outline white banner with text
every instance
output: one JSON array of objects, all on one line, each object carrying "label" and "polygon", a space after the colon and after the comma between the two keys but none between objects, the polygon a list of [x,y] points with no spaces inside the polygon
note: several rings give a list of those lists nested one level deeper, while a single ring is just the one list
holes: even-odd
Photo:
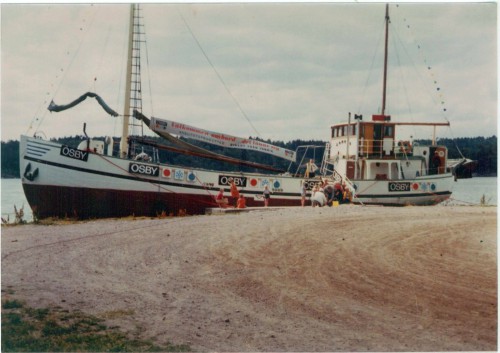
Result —
[{"label": "white banner with text", "polygon": [[153,131],[162,132],[166,132],[175,135],[193,139],[225,147],[252,150],[269,154],[295,162],[295,152],[290,150],[269,144],[258,140],[241,138],[217,132],[210,131],[198,128],[188,125],[168,120],[151,117],[150,127]]}]

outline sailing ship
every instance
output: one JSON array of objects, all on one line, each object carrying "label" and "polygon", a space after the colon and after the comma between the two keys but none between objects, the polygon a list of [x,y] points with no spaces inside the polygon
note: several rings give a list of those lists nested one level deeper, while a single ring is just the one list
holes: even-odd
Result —
[{"label": "sailing ship", "polygon": [[[416,146],[396,139],[396,127],[406,124],[438,126],[447,124],[431,123],[395,123],[385,112],[385,93],[387,70],[387,59],[384,66],[384,102],[381,114],[373,115],[372,121],[366,123],[356,114],[353,121],[335,125],[331,127],[331,137],[326,146],[319,173],[306,175],[280,171],[273,167],[220,155],[197,146],[179,137],[186,137],[233,148],[242,148],[271,154],[294,162],[298,153],[253,139],[240,138],[154,117],[148,118],[141,111],[139,35],[142,28],[138,5],[131,5],[126,95],[119,152],[114,152],[115,139],[107,136],[104,141],[87,137],[84,126],[85,137],[76,147],[45,140],[38,136],[21,136],[20,151],[20,168],[23,188],[35,218],[66,217],[91,218],[137,216],[156,216],[160,214],[203,214],[207,208],[221,207],[215,198],[219,190],[229,193],[231,185],[236,186],[245,199],[248,207],[263,206],[262,193],[267,187],[272,193],[270,206],[301,206],[301,186],[309,190],[321,182],[336,183],[352,191],[352,202],[363,204],[396,205],[433,205],[450,198],[453,175],[446,170],[447,150],[445,146]],[[267,172],[227,172],[163,163],[143,152],[137,153],[134,148],[138,143],[160,149],[262,169]],[[130,118],[139,121],[175,146],[166,146],[147,138],[129,135]],[[119,116],[116,112],[107,106],[102,98],[93,93],[88,93],[67,105],[58,105],[52,102],[49,111],[61,111],[71,108],[87,98],[95,98],[110,115]],[[386,9],[386,53],[389,15]]]}]

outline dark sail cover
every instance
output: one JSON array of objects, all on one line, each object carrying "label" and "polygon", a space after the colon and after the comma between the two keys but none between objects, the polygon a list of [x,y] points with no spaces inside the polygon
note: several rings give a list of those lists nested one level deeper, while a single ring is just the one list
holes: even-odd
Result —
[{"label": "dark sail cover", "polygon": [[119,114],[109,107],[104,101],[101,97],[96,94],[91,92],[87,92],[72,102],[68,104],[64,105],[59,105],[55,104],[53,100],[51,102],[48,108],[49,111],[54,112],[58,112],[66,110],[72,108],[80,103],[86,99],[87,97],[96,98],[97,101],[107,113],[115,117],[119,115]]}]

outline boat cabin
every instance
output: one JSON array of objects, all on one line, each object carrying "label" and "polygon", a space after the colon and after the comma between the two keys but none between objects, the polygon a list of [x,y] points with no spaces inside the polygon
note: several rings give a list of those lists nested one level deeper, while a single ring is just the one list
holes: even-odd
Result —
[{"label": "boat cabin", "polygon": [[362,121],[362,116],[355,115],[355,121],[331,126],[331,137],[329,147],[328,163],[333,165],[336,170],[350,179],[396,180],[416,178],[420,176],[446,173],[447,148],[443,146],[420,146],[408,141],[396,140],[396,125],[442,125],[429,123],[392,123],[390,115],[372,115],[372,121]]}]

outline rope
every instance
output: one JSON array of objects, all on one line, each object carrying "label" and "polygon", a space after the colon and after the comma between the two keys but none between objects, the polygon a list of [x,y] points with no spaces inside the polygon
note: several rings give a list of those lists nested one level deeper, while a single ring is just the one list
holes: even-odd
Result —
[{"label": "rope", "polygon": [[199,184],[200,184],[210,197],[214,199],[215,202],[215,198],[210,192],[210,191],[206,185],[202,182],[201,181],[195,173],[195,177]]},{"label": "rope", "polygon": [[149,95],[150,104],[151,108],[151,116],[155,116],[154,112],[153,101],[153,96],[151,82],[151,76],[150,71],[149,58],[148,45],[145,44],[147,43],[146,34],[147,32],[145,28],[145,24],[143,24],[144,30],[144,34],[143,32],[144,37],[144,41],[145,45],[144,44],[146,55],[146,69],[148,78],[147,80],[150,94]]},{"label": "rope", "polygon": [[182,14],[178,8],[176,8],[181,18],[197,45],[216,74],[223,86],[227,92],[232,98],[234,102],[242,114],[256,133],[258,137],[262,138],[261,135],[255,127],[235,97],[229,89],[222,77],[217,70],[205,51],[196,37],[194,33]]},{"label": "rope", "polygon": [[[66,78],[66,74],[72,66],[80,50],[85,39],[89,32],[90,31],[85,31],[85,35],[81,38],[77,48],[70,60],[69,64],[67,65],[66,69],[60,69],[63,74],[61,79],[57,87],[49,99],[53,100],[54,99]],[[37,120],[39,121],[38,125],[36,128],[35,132],[38,131],[46,116],[47,111],[45,110],[40,119],[37,116],[42,106],[48,102],[46,101],[39,106],[30,124],[28,131],[32,128],[33,122]],[[88,28],[92,27],[96,17],[95,12],[94,15],[90,22]],[[95,7],[98,8],[100,7]]]},{"label": "rope", "polygon": [[[124,230],[122,229],[82,236],[74,238],[51,242],[52,243],[39,244],[23,249],[12,252],[8,254],[2,255],[1,259],[2,261],[15,254],[23,253],[35,249],[48,247],[59,244],[65,244],[75,242],[86,239],[101,237],[106,236],[111,236],[117,234],[122,234]],[[165,227],[163,222],[159,224],[145,225],[144,227],[143,225],[135,227],[127,228],[126,231],[132,232],[136,230],[151,228],[160,227]],[[179,219],[176,220],[170,219],[169,222],[180,222],[183,220]]]},{"label": "rope", "polygon": [[[380,48],[380,44],[382,39],[384,35],[383,29],[380,33],[379,38],[375,47],[375,49],[374,53],[372,57],[372,60],[368,75],[360,97],[360,102],[358,108],[358,114],[360,114],[363,107],[364,100],[365,98],[365,94],[372,74],[374,70],[375,59],[377,58],[378,48]],[[383,23],[385,27],[385,18],[383,22]]]},{"label": "rope", "polygon": [[[135,174],[130,173],[129,171],[114,163],[110,160],[99,154],[95,154],[98,156],[108,163],[121,170],[128,174],[130,176],[134,177],[135,179],[147,182],[156,188],[160,189],[169,193],[177,194],[179,194],[174,191],[152,180],[140,177]],[[199,199],[186,195],[185,196],[186,198],[212,206],[216,205],[216,203],[214,202],[200,201]],[[213,195],[208,192],[208,189],[207,191],[213,199]],[[203,184],[201,185],[205,188],[206,188]],[[198,181],[200,180],[196,177]]]},{"label": "rope", "polygon": [[[439,82],[432,68],[423,52],[423,47],[417,40],[415,36],[411,26],[405,17],[403,15],[403,24],[407,29],[410,34],[411,39],[417,49],[418,54],[421,61],[426,65],[429,76],[435,87],[432,89],[429,88],[428,81],[424,80],[423,79],[418,71],[417,72],[416,66],[412,59],[412,56],[408,52],[402,42],[398,32],[396,30],[397,37],[401,43],[403,48],[407,54],[416,74],[421,81],[427,88],[427,90],[431,99],[436,106],[442,105],[442,117],[446,122],[450,123],[448,116],[448,110],[445,103],[446,103],[442,91],[442,87],[440,87]],[[465,158],[457,143],[450,124],[449,129],[454,145],[457,150],[462,158]],[[439,101],[436,100],[434,95],[430,94],[431,91],[439,92],[438,97],[439,97]],[[396,9],[399,9],[399,5],[396,5]]]}]

